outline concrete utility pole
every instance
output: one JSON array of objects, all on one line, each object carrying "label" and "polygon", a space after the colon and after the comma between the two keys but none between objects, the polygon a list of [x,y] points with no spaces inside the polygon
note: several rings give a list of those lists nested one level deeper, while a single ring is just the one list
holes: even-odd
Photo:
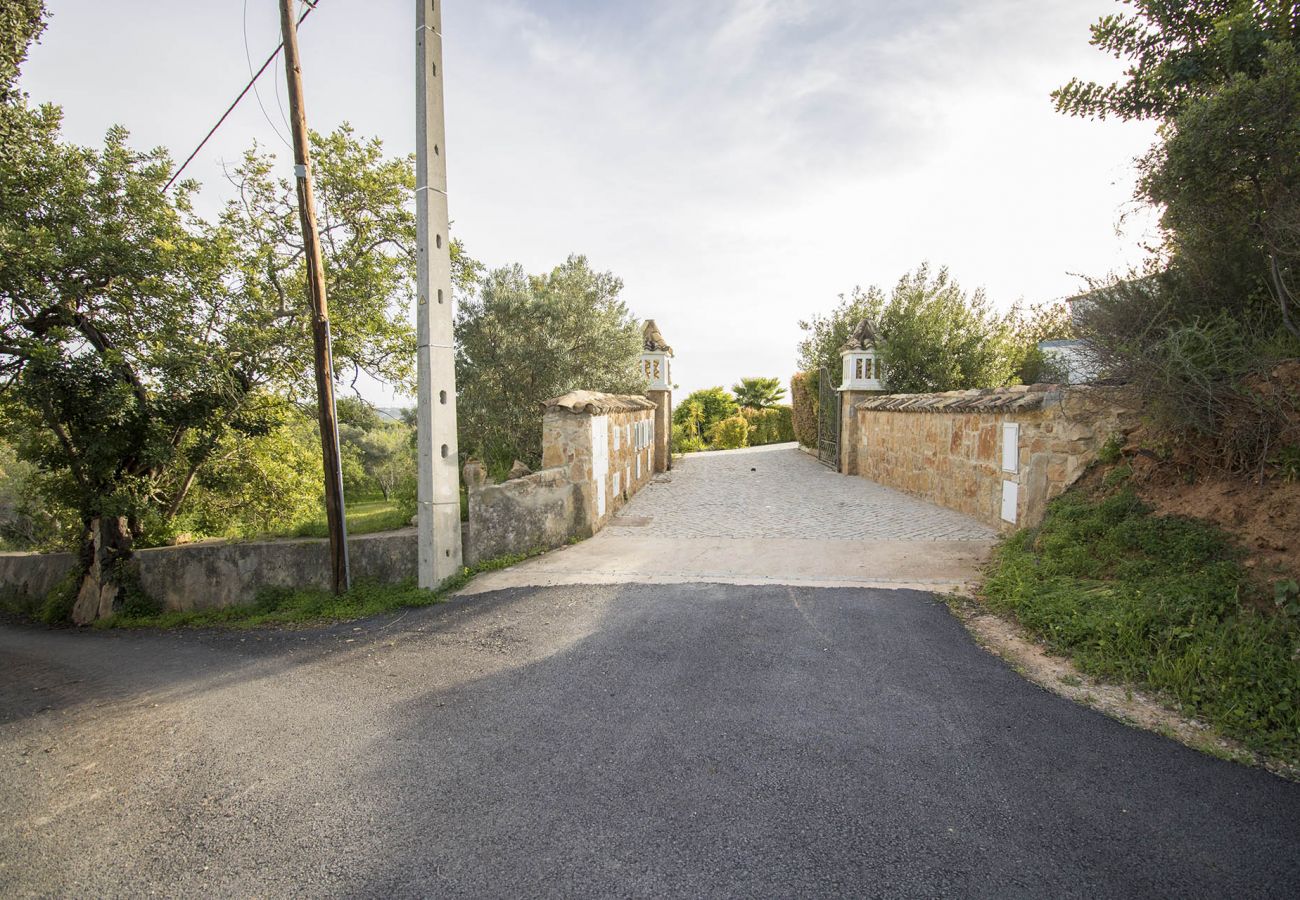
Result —
[{"label": "concrete utility pole", "polygon": [[332,586],[336,594],[350,588],[350,578],[340,454],[334,391],[330,332],[322,252],[316,218],[302,86],[294,0],[281,0],[280,4],[298,200],[304,242],[314,347],[320,433],[323,451],[327,521],[330,542]]},{"label": "concrete utility pole", "polygon": [[417,93],[416,128],[417,163],[416,178],[418,279],[417,290],[418,447],[418,581],[421,588],[431,589],[460,571],[462,564],[450,250],[447,190],[441,23],[442,0],[416,0]]}]

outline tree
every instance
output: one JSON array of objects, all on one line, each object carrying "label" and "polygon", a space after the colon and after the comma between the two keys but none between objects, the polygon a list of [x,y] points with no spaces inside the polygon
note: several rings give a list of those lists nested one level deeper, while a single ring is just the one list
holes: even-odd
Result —
[{"label": "tree", "polygon": [[1296,402],[1283,391],[1261,392],[1251,387],[1283,359],[1300,355],[1300,41],[1296,4],[1279,0],[1134,0],[1132,13],[1104,17],[1092,28],[1092,44],[1130,62],[1123,81],[1106,86],[1074,80],[1053,94],[1058,111],[1074,115],[1158,120],[1159,140],[1139,162],[1138,198],[1161,209],[1163,254],[1142,277],[1112,280],[1092,290],[1079,326],[1100,365],[1137,386],[1154,421],[1206,463],[1238,471],[1261,471],[1278,446],[1293,443]]},{"label": "tree", "polygon": [[820,369],[827,368],[835,388],[841,384],[840,349],[848,340],[859,323],[866,317],[877,323],[888,298],[879,287],[873,286],[864,291],[856,286],[849,295],[840,294],[837,306],[827,315],[816,314],[798,324],[806,334],[797,346],[799,371],[808,373],[810,381],[809,388],[813,396],[817,395],[820,385]]},{"label": "tree", "polygon": [[29,46],[36,41],[45,28],[45,12],[43,0],[8,0],[0,9],[0,104],[13,104],[18,98],[18,93],[14,85],[21,65],[26,57]]},{"label": "tree", "polygon": [[740,409],[735,398],[721,386],[693,391],[673,411],[674,424],[687,425],[695,429],[695,435],[702,439],[708,439],[716,424],[726,419],[738,416]]},{"label": "tree", "polygon": [[856,288],[827,316],[815,316],[799,324],[808,334],[799,345],[799,366],[809,374],[808,389],[815,398],[819,389],[818,368],[826,367],[837,386],[840,381],[840,349],[864,316],[875,321],[887,389],[896,392],[926,392],[1002,386],[1012,380],[1026,355],[1015,348],[1013,319],[999,317],[981,289],[967,295],[943,267],[933,274],[928,264],[924,264],[901,278],[888,295],[876,285],[865,291]]},{"label": "tree", "polygon": [[416,472],[416,463],[410,428],[397,424],[388,424],[363,432],[355,443],[360,452],[360,457],[366,473],[378,488],[386,501],[391,500],[394,491],[405,475]]},{"label": "tree", "polygon": [[1300,197],[1300,30],[1294,3],[1281,0],[1132,0],[1132,14],[1106,16],[1092,27],[1092,44],[1130,62],[1125,81],[1105,86],[1076,79],[1052,94],[1058,110],[1072,115],[1160,120],[1162,138],[1140,162],[1139,198],[1161,208],[1168,270],[1160,278],[1176,300],[1167,312],[1172,320],[1187,322],[1210,318],[1225,310],[1244,323],[1262,317],[1265,329],[1283,327],[1300,338],[1294,277],[1300,262]]},{"label": "tree", "polygon": [[739,406],[743,408],[763,409],[778,405],[786,393],[778,378],[751,377],[753,378],[742,378],[740,382],[732,387],[732,391]]},{"label": "tree", "polygon": [[[31,108],[12,94],[3,107],[8,130],[0,176],[0,416],[18,438],[17,454],[45,472],[41,486],[51,501],[74,509],[82,522],[82,580],[75,614],[80,622],[108,614],[120,603],[123,569],[136,542],[153,542],[172,532],[200,480],[213,477],[222,449],[277,432],[287,404],[310,387],[313,367],[292,183],[271,177],[271,158],[251,152],[235,175],[241,194],[214,226],[192,214],[193,182],[162,192],[172,164],[163,150],[141,153],[129,148],[125,129],[111,129],[101,150],[63,143],[57,107]],[[411,160],[384,160],[379,143],[357,141],[347,127],[327,137],[314,136],[330,290],[341,308],[335,322],[335,358],[340,376],[366,371],[398,383],[409,379],[413,338],[404,307],[411,295],[413,215],[408,205],[413,179]]]},{"label": "tree", "polygon": [[536,467],[541,461],[540,403],[578,388],[615,393],[642,393],[646,384],[638,366],[643,343],[639,324],[619,297],[623,284],[613,273],[594,271],[585,257],[575,255],[546,275],[528,276],[520,265],[496,269],[483,278],[477,296],[464,298],[457,309],[455,326],[460,442],[464,451],[483,458],[492,472],[504,472],[516,458]]}]

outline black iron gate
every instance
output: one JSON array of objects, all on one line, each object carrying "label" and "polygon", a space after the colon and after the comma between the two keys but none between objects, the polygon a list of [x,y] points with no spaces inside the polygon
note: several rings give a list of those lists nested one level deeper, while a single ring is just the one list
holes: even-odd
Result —
[{"label": "black iron gate", "polygon": [[819,386],[818,429],[818,459],[825,465],[838,471],[839,467],[840,432],[839,413],[839,396],[831,379],[831,375],[828,369],[824,367],[820,369]]}]

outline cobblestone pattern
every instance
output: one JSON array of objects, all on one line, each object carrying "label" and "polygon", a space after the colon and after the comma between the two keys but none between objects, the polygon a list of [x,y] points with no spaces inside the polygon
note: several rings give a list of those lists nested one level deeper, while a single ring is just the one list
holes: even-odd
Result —
[{"label": "cobblestone pattern", "polygon": [[676,460],[672,472],[651,482],[621,511],[624,518],[650,519],[637,533],[664,537],[779,538],[838,540],[988,541],[997,533],[971,518],[861,478],[847,477],[828,469],[792,444],[742,450],[694,454]]}]

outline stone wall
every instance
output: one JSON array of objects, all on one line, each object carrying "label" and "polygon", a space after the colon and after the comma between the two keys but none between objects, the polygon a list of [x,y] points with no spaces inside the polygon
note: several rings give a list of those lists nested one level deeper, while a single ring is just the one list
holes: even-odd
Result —
[{"label": "stone wall", "polygon": [[542,415],[543,470],[498,484],[488,484],[481,466],[472,461],[466,466],[465,477],[469,497],[469,519],[465,549],[466,560],[471,563],[494,557],[556,547],[574,538],[585,538],[598,531],[653,476],[656,404],[645,398],[577,391],[546,402]]},{"label": "stone wall", "polygon": [[1040,522],[1048,502],[1076,481],[1112,435],[1127,433],[1136,423],[1135,407],[1126,393],[1116,388],[1035,385],[991,390],[912,395],[880,395],[856,401],[844,422],[843,445],[854,449],[844,460],[846,474],[859,475],[967,514],[1006,532]]},{"label": "stone wall", "polygon": [[[260,591],[269,587],[307,587],[330,588],[329,541],[322,539],[245,542],[217,541],[135,551],[134,558],[144,590],[169,610],[196,610],[252,603]],[[413,528],[348,539],[352,579],[397,584],[416,577],[417,534]],[[0,553],[0,586],[30,597],[43,597],[78,565],[74,553],[52,554]]]}]

